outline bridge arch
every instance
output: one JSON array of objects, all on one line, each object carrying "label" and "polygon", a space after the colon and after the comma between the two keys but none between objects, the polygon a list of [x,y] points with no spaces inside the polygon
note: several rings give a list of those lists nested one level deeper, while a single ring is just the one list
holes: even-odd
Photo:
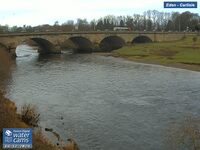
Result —
[{"label": "bridge arch", "polygon": [[64,47],[66,49],[71,49],[74,51],[72,52],[85,53],[91,53],[93,49],[93,45],[91,41],[88,39],[84,37],[80,36],[76,36],[68,38],[65,42],[64,42],[62,47]]},{"label": "bridge arch", "polygon": [[135,37],[132,41],[132,43],[150,43],[154,41],[150,40],[152,39],[147,36],[142,35]]},{"label": "bridge arch", "polygon": [[107,52],[118,49],[124,46],[125,44],[125,43],[124,39],[118,36],[114,35],[115,36],[109,36],[105,38],[102,40],[101,41],[99,45],[100,49],[105,51],[109,51]]},{"label": "bridge arch", "polygon": [[30,40],[34,41],[39,47],[38,52],[41,54],[56,53],[60,53],[60,51],[58,51],[54,45],[49,41],[45,39],[41,38],[36,38],[38,37],[34,38],[30,38]]}]

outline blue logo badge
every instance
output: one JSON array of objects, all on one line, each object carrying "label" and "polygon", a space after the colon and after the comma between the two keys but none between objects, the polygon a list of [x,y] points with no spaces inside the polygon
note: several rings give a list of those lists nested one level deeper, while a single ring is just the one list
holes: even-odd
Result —
[{"label": "blue logo badge", "polygon": [[197,1],[182,1],[184,2],[178,1],[165,1],[164,4],[164,8],[197,8]]},{"label": "blue logo badge", "polygon": [[3,147],[4,149],[9,148],[9,149],[12,148],[32,148],[32,129],[30,128],[3,128]]}]

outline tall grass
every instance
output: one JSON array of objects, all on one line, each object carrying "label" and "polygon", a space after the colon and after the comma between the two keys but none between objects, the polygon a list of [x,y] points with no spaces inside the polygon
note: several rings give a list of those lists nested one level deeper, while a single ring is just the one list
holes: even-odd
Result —
[{"label": "tall grass", "polygon": [[37,109],[35,105],[27,104],[26,104],[22,106],[21,111],[21,117],[22,121],[26,123],[31,126],[36,127],[37,127],[40,119],[40,114],[39,114]]}]

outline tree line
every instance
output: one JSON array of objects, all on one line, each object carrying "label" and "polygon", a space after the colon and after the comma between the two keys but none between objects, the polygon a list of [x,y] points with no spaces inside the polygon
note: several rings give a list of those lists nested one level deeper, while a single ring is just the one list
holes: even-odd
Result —
[{"label": "tree line", "polygon": [[54,25],[45,24],[33,27],[24,25],[23,27],[14,26],[10,27],[8,25],[2,26],[0,26],[0,32],[46,32],[69,31],[109,31],[113,30],[114,27],[126,27],[133,31],[175,31],[180,32],[185,31],[189,32],[190,31],[200,31],[200,17],[198,13],[192,13],[188,11],[182,13],[176,12],[166,13],[168,12],[160,12],[156,10],[150,10],[146,11],[142,14],[136,14],[125,16],[120,16],[108,15],[100,18],[96,20],[94,18],[90,23],[87,19],[83,19],[79,18],[76,21],[72,20],[68,20],[60,25],[58,21],[55,21]]}]

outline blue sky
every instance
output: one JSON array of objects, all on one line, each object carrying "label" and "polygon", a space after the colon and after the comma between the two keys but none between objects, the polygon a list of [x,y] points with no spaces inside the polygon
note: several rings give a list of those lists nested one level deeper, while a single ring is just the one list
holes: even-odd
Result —
[{"label": "blue sky", "polygon": [[[140,13],[141,15],[144,11],[156,9],[156,10],[168,12],[175,11],[183,12],[188,10],[195,13],[200,13],[199,4],[200,0],[197,0],[198,4],[198,9],[163,9],[163,0],[1,0],[0,9],[0,24],[3,25],[7,24],[11,26],[16,25],[21,26],[25,24],[34,26],[40,24],[54,24],[55,21],[59,21],[60,24],[68,20],[75,20],[78,18],[85,18],[89,20],[96,19],[106,15],[131,15],[135,13]],[[181,1],[177,0],[175,1]]]}]

